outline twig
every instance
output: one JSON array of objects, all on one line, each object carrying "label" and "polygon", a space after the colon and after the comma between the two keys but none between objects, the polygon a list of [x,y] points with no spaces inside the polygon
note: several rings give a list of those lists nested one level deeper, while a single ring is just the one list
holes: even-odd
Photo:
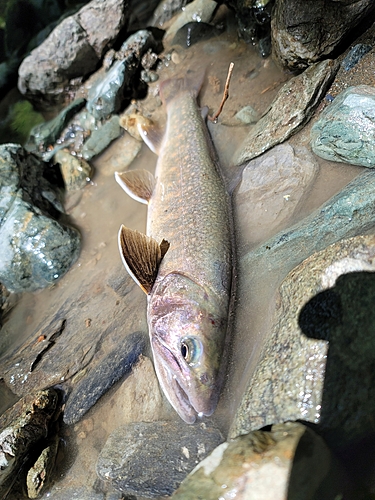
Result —
[{"label": "twig", "polygon": [[229,87],[230,81],[234,66],[234,62],[231,62],[229,66],[227,77],[224,90],[223,96],[218,110],[214,115],[213,117],[209,116],[207,116],[208,119],[213,122],[217,122],[217,119],[221,113],[225,103],[229,96]]}]

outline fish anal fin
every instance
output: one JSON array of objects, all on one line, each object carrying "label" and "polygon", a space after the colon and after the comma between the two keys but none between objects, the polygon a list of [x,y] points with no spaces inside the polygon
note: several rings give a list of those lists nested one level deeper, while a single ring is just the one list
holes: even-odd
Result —
[{"label": "fish anal fin", "polygon": [[163,139],[164,133],[161,129],[154,125],[146,124],[147,123],[138,122],[137,125],[138,131],[141,136],[143,141],[144,141],[151,151],[158,155],[160,151]]},{"label": "fish anal fin", "polygon": [[118,240],[121,257],[125,267],[130,275],[146,294],[150,293],[157,276],[161,261],[169,247],[169,243],[165,240],[159,245],[156,240],[137,231],[128,228],[122,225],[119,231]]},{"label": "fish anal fin", "polygon": [[155,185],[155,177],[151,173],[146,170],[135,170],[129,171],[123,173],[115,172],[115,178],[118,183],[124,190],[127,194],[137,201],[146,204],[148,203],[152,195]]}]

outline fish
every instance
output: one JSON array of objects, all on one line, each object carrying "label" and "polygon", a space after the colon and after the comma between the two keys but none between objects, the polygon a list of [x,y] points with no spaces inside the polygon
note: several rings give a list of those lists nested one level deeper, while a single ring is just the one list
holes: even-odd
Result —
[{"label": "fish", "polygon": [[147,320],[155,370],[161,388],[178,415],[188,424],[194,423],[198,417],[211,416],[217,405],[225,372],[225,354],[231,306],[233,265],[233,238],[231,200],[223,178],[205,120],[196,101],[204,78],[187,76],[163,81],[160,87],[160,95],[167,112],[166,130],[161,139],[153,127],[145,128],[141,121],[138,129],[146,143],[159,155],[154,175],[144,169],[115,174],[117,182],[133,198],[148,205],[146,235],[122,225],[118,235],[119,248],[124,267],[147,295]]}]

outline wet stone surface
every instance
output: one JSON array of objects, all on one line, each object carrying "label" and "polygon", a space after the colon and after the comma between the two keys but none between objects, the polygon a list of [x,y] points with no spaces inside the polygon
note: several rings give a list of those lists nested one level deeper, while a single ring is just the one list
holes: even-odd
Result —
[{"label": "wet stone surface", "polygon": [[375,148],[373,139],[375,130],[375,88],[365,85],[350,87],[338,95],[334,100],[322,113],[319,119],[314,125],[311,131],[311,145],[314,153],[326,159],[341,162],[345,162],[371,168],[375,168]]},{"label": "wet stone surface", "polygon": [[288,81],[280,90],[267,111],[251,130],[240,147],[238,153],[233,161],[238,165],[258,156],[275,145],[284,141],[297,131],[309,120],[335,75],[339,65],[334,60],[327,60],[311,66],[301,74]]},{"label": "wet stone surface", "polygon": [[138,332],[127,335],[122,343],[111,352],[106,355],[95,368],[91,369],[90,373],[86,376],[75,386],[66,403],[64,414],[64,421],[68,424],[76,423],[97,401],[114,384],[130,371],[144,350],[145,350],[146,338],[145,334]]},{"label": "wet stone surface", "polygon": [[12,407],[7,410],[0,418],[0,461],[1,465],[0,478],[0,494],[3,498],[16,481],[22,483],[27,481],[25,477],[29,468],[33,463],[30,464],[30,456],[34,455],[34,461],[38,454],[38,448],[49,432],[49,426],[58,407],[58,394],[52,389],[47,389],[27,396],[19,401]]},{"label": "wet stone surface", "polygon": [[[332,495],[341,493],[340,476],[333,476],[330,470],[332,461],[330,453],[322,438],[301,423],[287,422],[273,426],[269,431],[255,431],[220,445],[190,473],[172,497],[177,500],[216,500],[220,498],[235,498],[239,500],[264,500],[270,498],[274,500],[285,500],[289,498],[319,498],[328,500],[331,496],[326,496],[326,490],[330,489]],[[328,482],[324,483],[328,474],[330,476]]]},{"label": "wet stone surface", "polygon": [[[95,368],[119,345],[124,342],[128,345],[125,337],[141,326],[146,332],[146,324],[142,317],[143,297],[133,292],[136,286],[129,277],[124,276],[119,262],[119,268],[108,276],[108,272],[102,270],[90,286],[83,282],[80,294],[73,297],[69,296],[60,302],[59,307],[55,306],[55,314],[51,317],[43,318],[33,333],[13,352],[9,352],[1,358],[1,375],[15,394],[23,395],[34,390],[68,381],[81,371],[81,378],[88,376],[87,385],[91,385],[90,376],[99,372]],[[122,276],[127,284],[119,293],[124,294],[126,288],[126,301],[107,284],[117,276]],[[107,381],[102,380],[102,387],[111,387],[115,375],[109,370],[102,370],[108,377]],[[76,304],[80,305],[81,314],[76,313]],[[89,363],[91,371],[83,371]],[[71,382],[73,387],[78,381]],[[79,401],[75,402],[79,409]],[[91,403],[95,402],[94,396]]]},{"label": "wet stone surface", "polygon": [[[258,361],[256,369],[238,410],[229,435],[233,437],[273,423],[300,419],[328,427],[327,419],[331,427],[354,428],[364,407],[367,407],[368,389],[363,393],[353,390],[353,384],[340,383],[341,371],[336,364],[336,378],[330,373],[330,390],[336,393],[336,388],[340,386],[340,411],[334,409],[334,403],[328,403],[325,396],[329,354],[328,335],[318,334],[316,325],[325,317],[329,323],[331,315],[335,324],[339,322],[345,330],[353,332],[361,328],[358,322],[354,329],[351,322],[356,318],[350,316],[349,310],[345,311],[346,319],[334,319],[336,311],[328,312],[325,316],[322,308],[322,319],[312,305],[314,295],[334,285],[336,278],[343,274],[361,270],[374,272],[375,240],[374,234],[340,241],[311,256],[290,272],[281,284],[277,292],[276,305],[271,332]],[[311,299],[310,313],[305,313],[305,321],[306,327],[302,328],[298,321],[302,308]],[[368,344],[367,329],[363,332],[366,342],[358,340],[372,352]],[[363,358],[357,354],[352,363],[363,362]],[[362,294],[358,290],[357,302]],[[340,344],[343,348],[345,344],[344,338]],[[368,310],[369,322],[372,314]],[[351,408],[346,413],[343,408]],[[330,409],[325,415],[327,405]],[[344,412],[346,421],[342,420]],[[368,363],[372,363],[371,355]]]},{"label": "wet stone surface", "polygon": [[171,495],[187,474],[221,442],[223,438],[219,430],[212,427],[207,423],[188,425],[181,422],[171,422],[159,421],[150,423],[135,423],[120,427],[115,432],[111,434],[100,454],[97,465],[97,472],[102,479],[110,482],[114,488],[126,494],[140,495],[149,498]]},{"label": "wet stone surface", "polygon": [[[244,167],[241,182],[236,192],[236,215],[238,222],[237,230],[244,233],[248,222],[247,215],[249,206],[252,206],[253,219],[257,221],[257,226],[252,228],[252,243],[264,241],[265,235],[275,231],[298,210],[299,204],[303,201],[303,197],[308,191],[316,177],[319,167],[314,157],[307,148],[300,146],[293,147],[288,144],[276,146],[259,157],[252,160]],[[273,201],[271,210],[271,197]]]},{"label": "wet stone surface", "polygon": [[2,257],[0,261],[0,279],[10,292],[33,291],[50,285],[57,281],[67,271],[77,258],[80,250],[80,236],[78,231],[60,223],[63,209],[59,200],[58,191],[49,178],[54,172],[52,168],[26,152],[23,148],[17,145],[2,145],[0,149],[0,188],[2,196],[1,208],[2,216],[0,231],[0,252]]}]

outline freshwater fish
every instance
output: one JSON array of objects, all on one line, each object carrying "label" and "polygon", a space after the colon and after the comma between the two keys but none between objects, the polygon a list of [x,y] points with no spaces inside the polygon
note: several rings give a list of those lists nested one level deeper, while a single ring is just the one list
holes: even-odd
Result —
[{"label": "freshwater fish", "polygon": [[116,173],[116,180],[131,197],[148,205],[147,236],[122,225],[119,232],[119,248],[124,265],[132,277],[148,295],[147,318],[155,369],[162,391],[184,422],[193,423],[197,416],[210,416],[216,408],[225,371],[224,350],[230,307],[232,272],[232,233],[230,199],[221,175],[207,127],[196,101],[202,81],[181,78],[163,81],[160,88],[160,94],[167,111],[166,131],[159,145],[155,146],[152,130],[139,127],[143,139],[159,156],[154,176],[145,170]]}]

